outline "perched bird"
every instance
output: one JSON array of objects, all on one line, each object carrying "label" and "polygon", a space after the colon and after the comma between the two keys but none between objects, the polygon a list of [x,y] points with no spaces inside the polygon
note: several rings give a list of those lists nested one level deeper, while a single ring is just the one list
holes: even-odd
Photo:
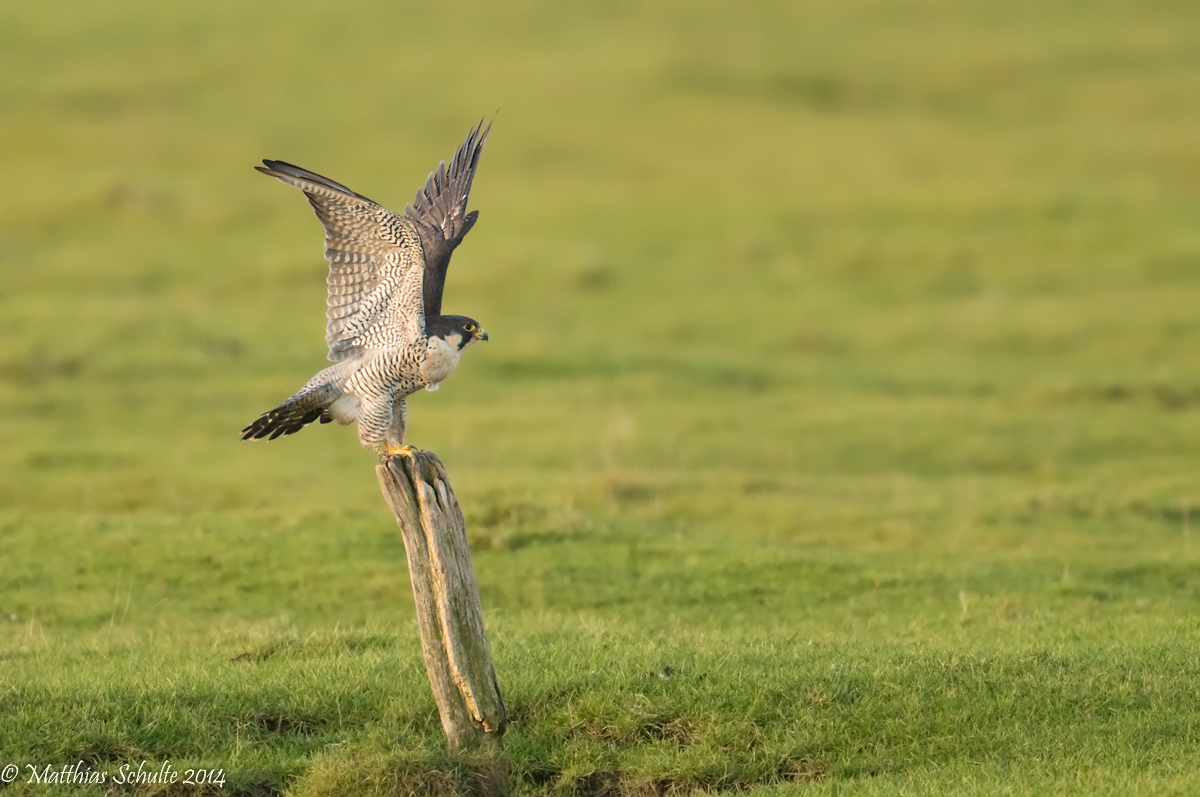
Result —
[{"label": "perched bird", "polygon": [[490,127],[483,129],[481,122],[457,149],[448,168],[443,160],[401,216],[329,179],[281,161],[265,160],[257,170],[304,191],[326,230],[325,256],[329,263],[326,340],[333,365],[317,373],[298,392],[242,430],[242,439],[272,439],[297,432],[312,421],[348,423],[357,421],[360,443],[384,456],[403,452],[406,421],[406,397],[423,388],[433,390],[453,372],[464,350],[489,337],[476,321],[464,316],[441,314],[443,289],[451,254],[477,221],[478,211],[466,212],[469,192]]}]

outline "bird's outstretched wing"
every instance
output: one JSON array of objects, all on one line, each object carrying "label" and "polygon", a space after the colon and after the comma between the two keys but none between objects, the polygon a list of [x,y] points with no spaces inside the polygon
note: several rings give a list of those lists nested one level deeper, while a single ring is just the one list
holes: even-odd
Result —
[{"label": "bird's outstretched wing", "polygon": [[478,211],[466,212],[468,196],[483,147],[490,129],[482,129],[482,120],[455,152],[449,167],[442,161],[435,172],[430,174],[424,187],[418,191],[413,203],[405,208],[405,216],[415,222],[424,251],[425,263],[424,292],[424,312],[427,317],[440,316],[444,284],[451,254],[477,220]]},{"label": "bird's outstretched wing", "polygon": [[425,265],[416,224],[331,180],[282,161],[264,160],[259,171],[303,190],[326,230],[325,255],[329,263],[326,339],[330,349],[329,360],[338,361],[354,357],[364,349],[398,345],[418,339],[424,334],[423,282]]}]

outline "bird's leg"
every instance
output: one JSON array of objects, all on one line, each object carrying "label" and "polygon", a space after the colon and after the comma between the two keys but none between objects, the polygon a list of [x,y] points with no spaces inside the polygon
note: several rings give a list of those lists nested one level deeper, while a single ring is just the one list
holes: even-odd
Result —
[{"label": "bird's leg", "polygon": [[392,420],[386,433],[384,444],[384,452],[386,456],[405,455],[413,456],[419,449],[403,444],[406,428],[406,402],[404,398],[400,398],[393,403],[392,410]]}]

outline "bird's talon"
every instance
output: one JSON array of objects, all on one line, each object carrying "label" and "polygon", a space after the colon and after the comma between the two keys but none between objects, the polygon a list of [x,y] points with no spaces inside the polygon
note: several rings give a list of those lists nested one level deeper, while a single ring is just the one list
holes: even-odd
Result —
[{"label": "bird's talon", "polygon": [[386,452],[387,456],[391,456],[404,455],[412,457],[416,455],[420,450],[410,445],[393,446],[389,442],[386,446]]}]

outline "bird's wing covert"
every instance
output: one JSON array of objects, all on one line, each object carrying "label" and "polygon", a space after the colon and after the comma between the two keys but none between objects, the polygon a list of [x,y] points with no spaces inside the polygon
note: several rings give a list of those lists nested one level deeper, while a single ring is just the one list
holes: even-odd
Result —
[{"label": "bird's wing covert", "polygon": [[427,317],[441,316],[442,295],[451,254],[478,219],[478,211],[466,212],[468,197],[479,161],[490,127],[483,129],[482,120],[457,149],[448,169],[444,161],[430,174],[424,187],[418,191],[413,203],[405,208],[405,216],[415,222],[423,248],[425,260],[424,311]]},{"label": "bird's wing covert", "polygon": [[304,191],[326,231],[325,255],[329,263],[326,339],[330,349],[329,360],[338,361],[354,357],[363,349],[400,345],[424,335],[423,283],[424,265],[420,239],[413,222],[331,180],[282,161],[265,160],[258,170]]}]

